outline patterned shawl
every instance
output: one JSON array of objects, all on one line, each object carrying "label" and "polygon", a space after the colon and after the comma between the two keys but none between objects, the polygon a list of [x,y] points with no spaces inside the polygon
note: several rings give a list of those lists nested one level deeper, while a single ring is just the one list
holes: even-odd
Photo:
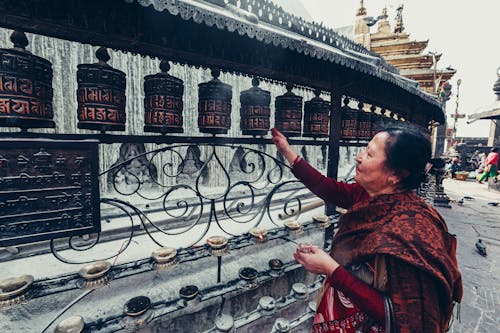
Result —
[{"label": "patterned shawl", "polygon": [[[398,269],[389,267],[398,260],[403,261],[428,274],[437,285],[440,292],[441,314],[435,313],[436,322],[435,327],[445,327],[448,320],[452,313],[453,301],[460,301],[462,296],[462,287],[461,278],[456,259],[456,238],[448,232],[445,222],[436,210],[411,191],[387,195],[381,195],[361,201],[353,205],[340,219],[338,232],[334,236],[331,255],[336,261],[345,266],[354,263],[368,261],[376,255],[385,255],[392,260],[387,261],[387,272],[390,286],[392,279],[399,279],[395,276],[390,273]],[[409,308],[405,302],[409,302],[400,288],[394,288],[389,293],[394,304],[396,323],[398,317],[410,318],[414,322],[406,323],[409,327],[418,327],[423,317],[415,313],[397,313]],[[438,306],[435,311],[440,311]]]}]

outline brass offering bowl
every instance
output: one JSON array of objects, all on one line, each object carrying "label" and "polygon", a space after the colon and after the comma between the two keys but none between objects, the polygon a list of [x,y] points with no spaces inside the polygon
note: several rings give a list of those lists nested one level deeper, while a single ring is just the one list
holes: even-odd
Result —
[{"label": "brass offering bowl", "polygon": [[289,222],[285,222],[284,225],[286,229],[289,233],[293,235],[297,235],[301,233],[302,231],[302,224],[297,221],[287,221]]},{"label": "brass offering bowl", "polygon": [[239,276],[243,281],[243,287],[250,290],[250,289],[254,289],[258,287],[258,283],[254,282],[258,275],[258,271],[255,269],[251,267],[244,267],[239,270]]},{"label": "brass offering bowl", "polygon": [[319,215],[314,215],[312,218],[314,222],[316,222],[321,229],[326,229],[329,225],[330,227],[330,222],[329,217],[323,214]]},{"label": "brass offering bowl", "polygon": [[174,266],[178,263],[177,258],[177,251],[175,248],[167,247],[163,247],[158,249],[157,249],[152,252],[151,257],[154,263],[154,269],[159,270]]},{"label": "brass offering bowl", "polygon": [[111,264],[106,261],[98,261],[85,266],[78,272],[81,278],[81,288],[88,289],[93,289],[101,287],[108,284],[110,280],[108,274],[108,273],[111,268]]},{"label": "brass offering bowl", "polygon": [[31,275],[23,275],[19,276],[10,278],[0,281],[0,309],[5,308],[9,308],[13,305],[25,302],[29,299],[29,292],[34,281],[34,277]]},{"label": "brass offering bowl", "polygon": [[128,301],[127,302],[124,307],[124,313],[129,316],[134,317],[140,316],[141,315],[147,311],[151,306],[151,301],[149,297],[143,296],[138,296],[133,298]]},{"label": "brass offering bowl", "polygon": [[123,323],[128,333],[129,332],[134,332],[143,327],[150,322],[153,316],[153,311],[148,311],[151,307],[151,301],[149,297],[143,296],[138,296],[129,300],[124,306],[124,312],[127,316],[123,318]]},{"label": "brass offering bowl", "polygon": [[244,280],[250,281],[254,280],[257,276],[258,274],[257,270],[251,267],[244,267],[239,270],[239,277],[243,279]]},{"label": "brass offering bowl", "polygon": [[58,323],[54,330],[54,333],[80,333],[83,331],[84,327],[84,321],[82,317],[78,316],[74,315],[76,316],[71,316],[65,319]]},{"label": "brass offering bowl", "polygon": [[256,227],[249,229],[249,234],[252,235],[253,239],[258,243],[262,243],[266,241],[267,230],[263,228]]},{"label": "brass offering bowl", "polygon": [[270,316],[274,314],[276,309],[276,300],[273,298],[269,296],[264,296],[259,299],[259,306],[261,310],[265,316]]},{"label": "brass offering bowl", "polygon": [[185,300],[185,301],[189,301],[195,299],[199,293],[199,290],[197,286],[193,285],[187,285],[189,286],[182,287],[179,292],[181,298]]},{"label": "brass offering bowl", "polygon": [[207,243],[209,247],[210,251],[211,254],[215,256],[221,256],[227,253],[228,253],[228,239],[223,236],[219,236],[215,235],[217,236],[212,236],[207,239]]},{"label": "brass offering bowl", "polygon": [[273,276],[281,276],[283,273],[283,262],[279,259],[270,259],[268,263],[271,270],[270,275]]},{"label": "brass offering bowl", "polygon": [[300,299],[302,300],[307,298],[308,296],[308,290],[306,285],[302,283],[296,283],[292,285],[293,296],[298,299]]}]

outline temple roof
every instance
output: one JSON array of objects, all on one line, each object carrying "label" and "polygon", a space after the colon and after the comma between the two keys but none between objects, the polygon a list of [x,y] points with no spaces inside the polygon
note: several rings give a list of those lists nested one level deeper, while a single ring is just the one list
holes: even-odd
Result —
[{"label": "temple roof", "polygon": [[429,40],[423,41],[397,40],[397,41],[392,40],[388,41],[385,40],[381,42],[373,42],[371,45],[371,50],[383,56],[393,55],[398,54],[418,54],[422,52],[427,46]]},{"label": "temple roof", "polygon": [[[424,68],[430,68],[434,64],[433,60],[433,56],[430,54],[410,54],[406,55],[391,55],[384,57],[387,61],[401,70],[403,69]],[[436,61],[439,61],[441,54],[436,54]]]},{"label": "temple roof", "polygon": [[[224,71],[262,77],[280,82],[291,82],[297,85],[322,89],[329,91],[336,85],[342,86],[345,94],[372,104],[402,112],[417,107],[439,122],[445,121],[442,106],[435,98],[418,89],[417,83],[400,76],[397,69],[373,52],[320,24],[309,22],[288,13],[268,0],[249,0],[245,1],[227,0],[111,0],[103,2],[96,0],[59,0],[50,2],[39,0],[0,0],[0,25],[8,28],[13,26],[30,32],[162,58],[188,65],[219,68]],[[391,99],[391,95],[399,95],[398,101]]]},{"label": "temple roof", "polygon": [[472,120],[487,119],[500,119],[500,100],[488,105],[484,106],[477,109],[475,113],[468,116],[468,119]]},{"label": "temple roof", "polygon": [[497,69],[497,79],[493,86],[493,90],[495,94],[497,99],[494,103],[478,108],[475,113],[469,116],[469,119],[473,120],[486,119],[500,119],[500,66]]},{"label": "temple roof", "polygon": [[[426,76],[430,75],[430,76],[434,75],[434,69],[430,68],[426,69],[422,68],[416,68],[414,69],[405,69],[401,70],[401,74],[407,76]],[[435,73],[439,76],[446,76],[450,75],[450,77],[456,73],[456,69],[437,69]]]}]

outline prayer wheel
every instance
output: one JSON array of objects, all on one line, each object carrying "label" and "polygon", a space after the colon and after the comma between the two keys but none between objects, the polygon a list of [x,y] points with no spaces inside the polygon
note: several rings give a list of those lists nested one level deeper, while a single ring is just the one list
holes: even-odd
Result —
[{"label": "prayer wheel", "polygon": [[106,63],[110,58],[106,48],[102,47],[96,51],[96,56],[99,61],[94,64],[82,64],[78,65],[77,76],[78,87],[77,91],[78,111],[78,128],[105,131],[121,131],[125,130],[126,115],[125,111],[126,101],[125,92],[126,82],[125,73],[112,67]]},{"label": "prayer wheel", "polygon": [[275,102],[275,127],[287,137],[295,137],[301,135],[302,107],[302,97],[292,93],[293,85],[289,83],[286,85],[287,91],[284,95],[276,97]]},{"label": "prayer wheel", "polygon": [[357,139],[357,124],[358,114],[357,110],[353,109],[348,106],[349,102],[349,98],[347,96],[343,101],[343,106],[341,110],[341,138],[345,140],[352,140]]},{"label": "prayer wheel", "polygon": [[215,134],[227,134],[228,131],[231,125],[231,109],[232,89],[231,85],[221,82],[218,78],[220,75],[220,71],[214,68],[211,72],[213,78],[211,81],[199,84],[198,121],[198,126],[201,132]]},{"label": "prayer wheel", "polygon": [[162,60],[160,64],[161,73],[153,75],[149,75],[144,78],[144,90],[145,94],[144,103],[145,109],[144,132],[159,132],[163,134],[170,133],[183,133],[183,100],[184,86],[182,80],[168,74],[170,67],[168,61]]},{"label": "prayer wheel", "polygon": [[358,128],[357,132],[358,136],[358,139],[363,140],[370,140],[371,138],[371,113],[369,112],[364,111],[363,108],[364,104],[362,102],[358,103]]},{"label": "prayer wheel", "polygon": [[259,83],[259,79],[255,78],[252,81],[252,88],[241,92],[240,97],[241,108],[240,109],[240,127],[244,135],[266,135],[270,128],[270,92],[262,89],[258,87]]},{"label": "prayer wheel", "polygon": [[320,93],[320,90],[315,90],[315,97],[309,101],[304,102],[304,115],[303,136],[306,137],[320,138],[321,137],[328,137],[329,129],[329,123],[330,103],[326,101],[319,97]]},{"label": "prayer wheel", "polygon": [[32,54],[24,48],[28,45],[28,40],[24,32],[18,31],[14,31],[11,35],[10,39],[14,45],[13,49],[0,49],[0,126],[27,128],[54,128],[52,101],[53,96],[52,81],[52,64],[47,60]]},{"label": "prayer wheel", "polygon": [[372,137],[378,133],[382,128],[382,116],[374,111],[376,111],[376,108],[373,104],[370,109],[371,113],[371,137]]}]

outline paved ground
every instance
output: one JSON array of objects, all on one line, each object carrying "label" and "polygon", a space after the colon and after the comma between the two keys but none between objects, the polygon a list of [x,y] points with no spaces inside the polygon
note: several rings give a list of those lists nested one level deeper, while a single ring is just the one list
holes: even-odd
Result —
[{"label": "paved ground", "polygon": [[[452,208],[438,208],[448,224],[451,233],[456,234],[458,238],[458,261],[463,276],[464,292],[460,313],[461,321],[455,320],[451,332],[456,333],[485,333],[500,332],[500,205],[495,207],[488,204],[490,202],[500,202],[500,193],[495,191],[489,191],[486,184],[479,184],[472,180],[464,181],[445,179],[443,184],[447,195],[452,199],[451,204]],[[475,243],[480,237],[487,246],[487,256],[483,257],[476,252]],[[459,204],[464,195],[473,199],[463,199],[463,204]]]}]

